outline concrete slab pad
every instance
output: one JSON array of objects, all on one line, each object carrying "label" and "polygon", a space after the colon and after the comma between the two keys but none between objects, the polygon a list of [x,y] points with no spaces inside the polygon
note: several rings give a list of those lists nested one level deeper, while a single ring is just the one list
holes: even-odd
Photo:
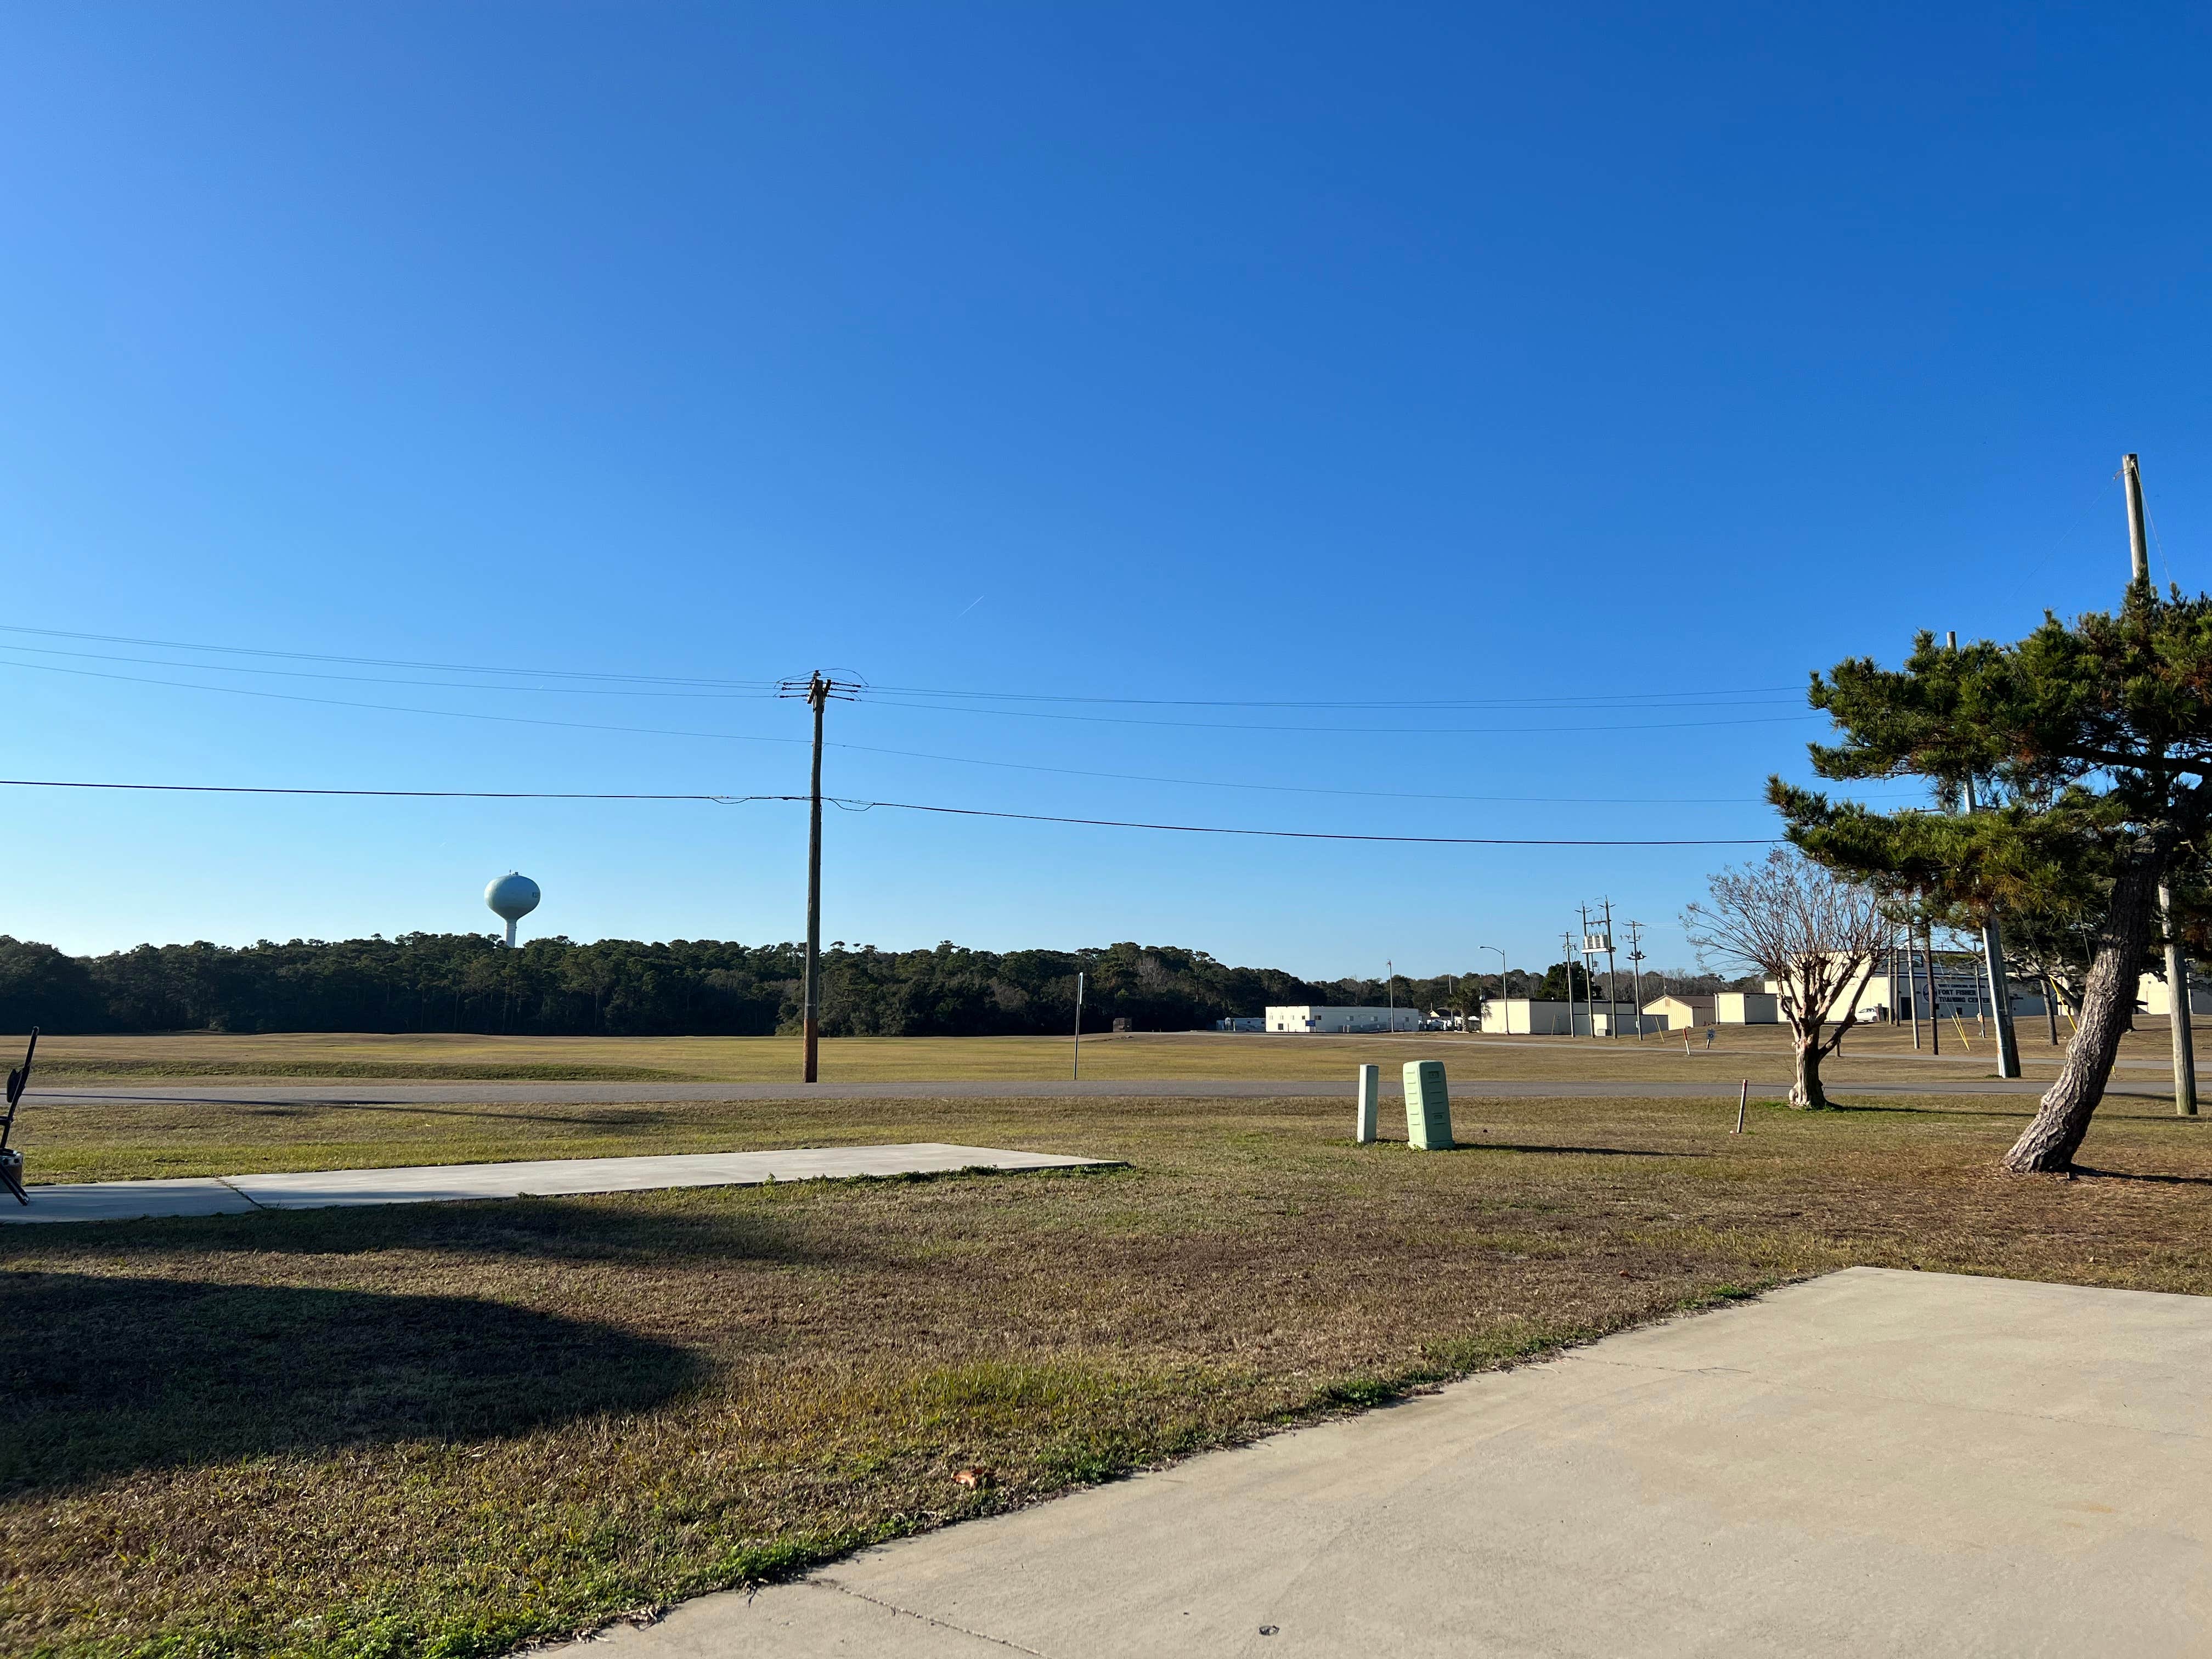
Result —
[{"label": "concrete slab pad", "polygon": [[989,1645],[1060,1659],[1196,1652],[1268,1656],[2177,1653],[2212,1651],[2212,1440],[2200,1399],[2212,1358],[2212,1299],[1855,1268],[1735,1308],[1612,1338],[1549,1364],[1480,1377],[1413,1401],[863,1553],[799,1583],[687,1603],[659,1626],[604,1638],[604,1659],[732,1652],[795,1658],[848,1652],[885,1609]]},{"label": "concrete slab pad", "polygon": [[264,1207],[287,1209],[533,1196],[574,1195],[686,1187],[763,1184],[768,1182],[949,1172],[974,1167],[1001,1170],[1083,1167],[1098,1160],[935,1143],[715,1154],[632,1157],[240,1176],[228,1178],[231,1185]]},{"label": "concrete slab pad", "polygon": [[243,1212],[257,1207],[252,1201],[216,1178],[155,1180],[30,1187],[30,1205],[17,1204],[11,1195],[0,1192],[0,1222],[44,1223],[121,1220],[166,1216],[193,1216]]},{"label": "concrete slab pad", "polygon": [[285,1209],[584,1194],[690,1187],[763,1184],[769,1182],[951,1172],[971,1169],[1011,1171],[1105,1165],[1114,1161],[937,1143],[700,1155],[653,1156],[234,1176],[216,1180],[136,1182],[33,1187],[33,1204],[0,1212],[0,1221],[102,1220]]}]

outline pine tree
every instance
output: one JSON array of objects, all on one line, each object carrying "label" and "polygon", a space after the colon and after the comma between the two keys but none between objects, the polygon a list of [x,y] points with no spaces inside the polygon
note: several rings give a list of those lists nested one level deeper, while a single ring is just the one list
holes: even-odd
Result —
[{"label": "pine tree", "polygon": [[[2069,1170],[2111,1074],[2120,1037],[2131,1023],[2137,979],[2159,936],[2160,884],[2175,887],[2175,925],[2187,933],[2201,927],[2208,828],[2212,826],[2212,596],[2159,598],[2146,581],[2135,583],[2118,613],[2087,612],[2069,625],[2053,617],[2014,645],[1983,641],[1954,651],[1923,631],[1901,670],[1881,670],[1869,659],[1848,659],[1811,682],[1810,700],[1840,727],[1840,741],[1811,747],[1814,770],[1829,780],[1926,777],[1936,788],[1931,808],[1881,811],[1771,780],[1768,796],[1784,815],[1790,839],[1814,859],[1905,900],[1951,914],[2015,913],[2041,930],[2086,929],[2089,969],[2080,988],[2078,1024],[2059,1077],[2003,1164],[2016,1172]],[[1984,811],[1955,811],[1971,780]]]}]

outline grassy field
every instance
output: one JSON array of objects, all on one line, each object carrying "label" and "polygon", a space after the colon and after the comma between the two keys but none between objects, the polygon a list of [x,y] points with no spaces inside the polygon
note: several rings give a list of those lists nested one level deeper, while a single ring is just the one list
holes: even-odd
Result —
[{"label": "grassy field", "polygon": [[[1351,1146],[1340,1101],[805,1102],[617,1108],[199,1108],[158,1121],[181,1156],[246,1168],[256,1146],[331,1163],[401,1139],[424,1159],[934,1139],[1128,1159],[1107,1172],[859,1182],[0,1231],[0,1649],[59,1656],[325,1654],[372,1659],[481,1654],[1256,1433],[1798,1276],[1856,1262],[2212,1292],[2212,1124],[2173,1120],[2152,1101],[2108,1105],[2083,1154],[2103,1175],[2073,1181],[2004,1179],[1990,1172],[2032,1102],[1981,1097],[1808,1115],[1758,1105],[1741,1139],[1717,1103],[1557,1100],[1460,1103],[1461,1152]],[[76,1117],[82,1156],[144,1136],[146,1119]]]},{"label": "grassy field", "polygon": [[[563,1038],[342,1034],[202,1035],[46,1038],[40,1041],[40,1076],[51,1082],[280,1078],[776,1082],[799,1075],[797,1038]],[[1783,1035],[1774,1027],[1723,1027],[1711,1054],[1699,1033],[1686,1057],[1680,1039],[1514,1038],[1414,1034],[1368,1037],[1278,1036],[1197,1033],[1085,1036],[1082,1074],[1096,1079],[1343,1079],[1357,1064],[1375,1061],[1394,1069],[1409,1058],[1439,1056],[1472,1078],[1639,1080],[1718,1073],[1768,1082],[1787,1081],[1790,1059]],[[824,1079],[867,1081],[957,1079],[1054,1079],[1069,1076],[1072,1048],[1066,1038],[831,1038],[821,1046]],[[1942,1057],[1913,1053],[1908,1030],[1866,1027],[1853,1032],[1831,1074],[1839,1081],[1984,1076],[1994,1068],[1994,1045],[1968,1024],[1947,1035]],[[2161,1019],[2127,1038],[2124,1073],[2164,1060],[2167,1035]],[[2039,1021],[2021,1026],[2021,1050],[2032,1076],[2055,1068],[2059,1051],[2050,1046]],[[0,1054],[19,1051],[21,1039],[0,1037]]]}]

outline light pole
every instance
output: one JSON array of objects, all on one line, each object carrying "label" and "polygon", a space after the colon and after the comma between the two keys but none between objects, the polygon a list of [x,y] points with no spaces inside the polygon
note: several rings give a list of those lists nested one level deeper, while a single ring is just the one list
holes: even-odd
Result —
[{"label": "light pole", "polygon": [[[1478,951],[1490,951],[1500,956],[1500,992],[1499,1000],[1502,1006],[1507,1003],[1506,969],[1506,954],[1500,947],[1477,945]],[[1503,1023],[1508,1029],[1505,1034],[1510,1035],[1510,1009],[1503,1009],[1504,1016]],[[1478,1006],[1478,1030],[1480,1024],[1480,1006]]]},{"label": "light pole", "polygon": [[1080,1044],[1080,1033],[1085,990],[1085,974],[1079,970],[1077,975],[1073,1051],[1072,1080],[1079,1080]]}]

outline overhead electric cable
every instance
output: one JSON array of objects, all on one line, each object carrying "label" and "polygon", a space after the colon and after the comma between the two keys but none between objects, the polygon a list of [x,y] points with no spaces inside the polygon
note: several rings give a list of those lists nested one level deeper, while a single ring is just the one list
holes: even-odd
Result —
[{"label": "overhead electric cable", "polygon": [[1570,733],[1671,730],[1779,723],[1827,718],[1819,712],[1736,720],[1572,726],[1454,727],[1414,727],[1337,726],[1153,720],[1124,716],[1088,715],[1001,708],[964,708],[949,705],[910,702],[879,696],[870,700],[878,706],[988,714],[1008,718],[1139,726],[1176,729],[1264,732],[1297,732],[1358,737],[1376,735],[1462,736]]},{"label": "overhead electric cable", "polygon": [[883,684],[870,688],[878,695],[951,697],[983,702],[1071,702],[1102,705],[1204,708],[1453,708],[1534,707],[1648,706],[1668,700],[1737,698],[1782,693],[1803,694],[1802,684],[1698,690],[1558,695],[1537,697],[1319,701],[1309,700],[1238,700],[1160,697],[1115,697],[1072,694],[956,690]]},{"label": "overhead electric cable", "polygon": [[1764,804],[1764,796],[1686,798],[1612,798],[1509,796],[1356,789],[1129,774],[914,751],[860,744],[834,743],[826,745],[837,750],[974,766],[1102,780],[1273,793],[1292,793],[1352,798],[1509,804],[1613,805],[1695,804],[1725,805]]},{"label": "overhead electric cable", "polygon": [[641,675],[557,669],[508,667],[339,655],[162,640],[2,624],[0,631],[160,648],[374,666],[414,668],[428,671],[637,682],[641,683],[773,689],[776,680],[730,680]]},{"label": "overhead electric cable", "polygon": [[1182,833],[1349,842],[1444,845],[1600,847],[1669,847],[1773,845],[1780,837],[1624,840],[1426,836],[1208,826],[1012,812],[900,802],[837,800],[836,805],[861,811],[879,807],[928,813],[1067,824],[1138,829]]},{"label": "overhead electric cable", "polygon": [[[325,682],[564,696],[626,696],[719,700],[773,700],[774,690],[678,690],[619,686],[552,686],[455,680],[430,680],[378,676],[335,674],[307,670],[271,668],[38,647],[0,641],[0,651],[181,669],[185,671],[309,679]],[[35,667],[46,665],[24,663],[15,665]]]},{"label": "overhead electric cable", "polygon": [[805,743],[802,738],[631,726],[368,702],[234,687],[209,685],[64,667],[54,665],[0,661],[0,666],[247,697],[386,712],[395,712],[502,723],[640,735],[669,736],[787,744]]},{"label": "overhead electric cable", "polygon": [[0,779],[0,786],[137,792],[334,797],[516,800],[587,800],[744,804],[750,801],[803,799],[806,797],[672,793],[425,790],[272,786],[231,786],[161,783]]},{"label": "overhead electric cable", "polygon": [[[1112,697],[1076,694],[957,690],[942,688],[882,687],[872,690],[903,696],[942,696],[975,700],[1200,708],[1527,708],[1643,707],[1685,700],[1724,698],[1798,691],[1799,686],[1785,685],[1643,693],[1564,694],[1551,697],[1479,699],[1298,701]],[[528,678],[586,680],[745,690],[772,690],[778,680],[655,675],[536,667],[518,667],[346,655],[203,643],[0,623],[1,633],[218,654]]]},{"label": "overhead electric cable", "polygon": [[[838,806],[858,812],[880,809],[1013,821],[1134,829],[1178,833],[1397,844],[1595,847],[1672,847],[1771,845],[1779,838],[1588,839],[1429,836],[1199,825],[1017,812],[916,803],[823,797]],[[0,787],[165,793],[425,799],[659,800],[726,804],[811,802],[810,795],[787,794],[714,795],[702,794],[636,794],[610,793],[374,790],[260,786],[227,786],[0,778]]]},{"label": "overhead electric cable", "polygon": [[[1347,798],[1505,804],[1587,805],[1759,805],[1764,797],[1562,797],[1373,790],[1123,773],[913,750],[880,745],[838,742],[827,746],[844,751],[1063,776],[1266,793],[1289,793]],[[0,665],[119,681],[332,707],[631,735],[647,735],[796,745],[805,743],[804,738],[669,728],[653,728],[324,698],[64,668],[48,665],[0,661]]]},{"label": "overhead electric cable", "polygon": [[[65,667],[58,665],[0,659],[0,667],[279,701],[572,729],[757,742],[793,743],[802,739],[630,726],[360,702]],[[1770,723],[1778,720],[1826,718],[1816,714],[1735,721],[1697,721],[1559,726],[1443,728],[1317,727],[1133,720],[1005,710],[966,711],[1065,720],[1104,720],[1122,724],[1256,732],[1316,732],[1342,735],[1501,735],[1647,731]],[[891,702],[872,699],[883,707],[926,707]]]}]

